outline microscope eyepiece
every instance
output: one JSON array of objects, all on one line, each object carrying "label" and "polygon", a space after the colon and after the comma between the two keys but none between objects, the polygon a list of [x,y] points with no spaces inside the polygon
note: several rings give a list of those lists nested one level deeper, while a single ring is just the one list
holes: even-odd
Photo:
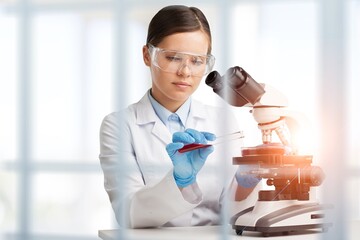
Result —
[{"label": "microscope eyepiece", "polygon": [[223,87],[222,84],[222,79],[220,74],[216,71],[213,71],[209,73],[205,81],[206,84],[214,89],[215,92],[215,90],[217,91]]},{"label": "microscope eyepiece", "polygon": [[216,71],[211,72],[206,78],[205,82],[208,86],[212,87],[214,92],[216,93],[231,105],[239,107],[243,106],[249,103],[254,104],[259,101],[261,97],[265,92],[263,87],[258,83],[244,70],[240,67],[237,66],[230,68],[226,71],[225,75],[221,77],[219,73]]}]

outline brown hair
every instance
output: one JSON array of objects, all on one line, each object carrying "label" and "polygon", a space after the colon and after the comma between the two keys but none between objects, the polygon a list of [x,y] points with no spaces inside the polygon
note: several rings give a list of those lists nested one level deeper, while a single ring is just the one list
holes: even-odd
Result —
[{"label": "brown hair", "polygon": [[175,33],[187,32],[191,32],[195,31],[200,30],[207,34],[209,39],[209,44],[208,53],[211,53],[211,33],[209,24],[205,16],[199,8],[193,7],[189,7],[181,5],[172,5],[163,8],[154,16],[150,22],[148,29],[147,44],[151,44],[156,47],[165,37]]}]

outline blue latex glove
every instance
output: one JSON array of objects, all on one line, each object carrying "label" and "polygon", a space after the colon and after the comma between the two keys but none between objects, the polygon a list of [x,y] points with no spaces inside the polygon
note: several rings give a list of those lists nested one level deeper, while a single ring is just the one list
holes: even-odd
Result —
[{"label": "blue latex glove", "polygon": [[185,187],[195,182],[197,173],[198,173],[204,164],[209,154],[215,149],[211,146],[183,153],[179,153],[177,150],[183,147],[185,144],[196,143],[206,144],[208,140],[212,141],[216,139],[216,137],[214,134],[207,132],[200,132],[193,129],[188,129],[183,132],[175,132],[173,135],[172,143],[168,144],[166,147],[167,152],[171,159],[174,167],[173,172],[174,178],[178,187]]},{"label": "blue latex glove", "polygon": [[248,172],[256,168],[256,166],[252,165],[240,165],[237,170],[235,177],[239,186],[241,186],[245,188],[251,188],[255,187],[260,181],[262,179],[257,177],[253,174]]}]

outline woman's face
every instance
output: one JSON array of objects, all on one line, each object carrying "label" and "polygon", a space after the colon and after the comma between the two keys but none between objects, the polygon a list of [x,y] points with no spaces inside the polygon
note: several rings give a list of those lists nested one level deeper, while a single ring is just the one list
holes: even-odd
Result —
[{"label": "woman's face", "polygon": [[[194,76],[191,71],[191,70],[186,64],[182,65],[176,73],[172,72],[166,72],[154,65],[150,58],[148,48],[144,45],[143,52],[145,64],[150,67],[152,79],[152,96],[161,104],[171,112],[175,112],[191,95],[198,87],[203,76]],[[204,32],[200,31],[179,33],[170,35],[164,38],[156,47],[163,49],[194,54],[195,55],[206,55],[209,45],[208,37]]]}]

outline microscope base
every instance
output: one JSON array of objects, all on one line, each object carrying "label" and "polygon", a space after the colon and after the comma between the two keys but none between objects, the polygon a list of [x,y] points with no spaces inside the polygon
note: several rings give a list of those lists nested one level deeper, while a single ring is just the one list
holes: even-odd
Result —
[{"label": "microscope base", "polygon": [[333,207],[330,205],[326,205],[315,202],[292,200],[282,200],[280,201],[258,201],[254,206],[236,214],[231,220],[232,227],[239,236],[245,231],[250,231],[261,232],[265,237],[274,234],[288,234],[292,232],[299,232],[311,229],[320,229],[325,232],[333,224],[329,223],[324,223],[326,211]]}]

